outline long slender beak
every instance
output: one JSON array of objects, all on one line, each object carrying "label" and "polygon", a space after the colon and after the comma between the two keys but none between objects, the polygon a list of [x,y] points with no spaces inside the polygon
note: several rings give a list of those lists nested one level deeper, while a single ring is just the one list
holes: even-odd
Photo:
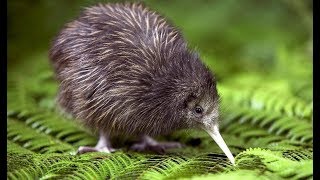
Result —
[{"label": "long slender beak", "polygon": [[219,130],[217,125],[214,125],[210,127],[204,127],[204,128],[217,144],[220,148],[225,154],[234,166],[235,164],[235,160],[233,156],[225,142],[220,134]]}]

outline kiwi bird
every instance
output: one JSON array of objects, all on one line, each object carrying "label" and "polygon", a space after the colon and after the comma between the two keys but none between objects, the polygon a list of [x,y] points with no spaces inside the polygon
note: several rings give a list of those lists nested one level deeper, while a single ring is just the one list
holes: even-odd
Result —
[{"label": "kiwi bird", "polygon": [[77,153],[84,153],[92,151],[110,152],[114,150],[109,139],[111,135],[122,135],[140,138],[140,142],[132,145],[132,149],[140,151],[147,150],[152,150],[156,151],[181,147],[179,142],[158,142],[151,138],[157,135],[166,134],[178,129],[197,128],[206,130],[234,165],[234,158],[219,132],[219,95],[217,91],[215,77],[208,68],[202,62],[197,52],[188,48],[187,43],[181,32],[163,17],[142,4],[130,3],[110,3],[105,4],[98,4],[84,9],[76,19],[66,24],[54,39],[49,52],[49,58],[55,72],[56,78],[60,82],[57,98],[57,103],[63,110],[82,122],[87,126],[101,135],[96,147],[80,146]]}]

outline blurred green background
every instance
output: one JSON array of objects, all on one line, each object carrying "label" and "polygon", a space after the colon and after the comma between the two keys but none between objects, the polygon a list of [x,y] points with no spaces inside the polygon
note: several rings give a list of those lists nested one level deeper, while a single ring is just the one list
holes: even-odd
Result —
[{"label": "blurred green background", "polygon": [[[217,72],[218,75],[223,76],[226,72],[230,73],[229,68],[234,69],[230,72],[243,71],[269,71],[273,64],[276,58],[274,56],[278,48],[283,47],[308,51],[311,55],[312,31],[312,1],[308,0],[270,0],[266,1],[254,0],[244,0],[240,1],[232,0],[179,0],[149,0],[144,3],[164,15],[180,28],[192,47],[198,48],[205,62],[207,58],[215,62],[215,66],[223,66],[226,68],[214,68],[223,73]],[[53,38],[66,22],[70,21],[77,16],[82,8],[100,2],[118,2],[120,1],[74,0],[10,0],[8,3],[8,57],[9,67],[18,62],[35,53],[47,51]],[[230,66],[225,66],[225,64],[230,64]]]}]

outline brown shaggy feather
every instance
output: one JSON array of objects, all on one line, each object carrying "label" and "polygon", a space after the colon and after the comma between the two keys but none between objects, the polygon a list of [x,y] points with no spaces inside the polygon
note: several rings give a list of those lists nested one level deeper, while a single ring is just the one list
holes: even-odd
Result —
[{"label": "brown shaggy feather", "polygon": [[215,80],[208,68],[204,66],[196,52],[188,50],[186,42],[180,32],[160,15],[139,4],[125,3],[127,4],[101,4],[85,9],[77,19],[67,24],[53,41],[49,56],[60,84],[58,95],[58,103],[63,109],[95,130],[107,130],[113,133],[118,133],[128,135],[140,135],[144,134],[153,135],[168,133],[176,129],[193,127],[195,122],[185,121],[184,116],[184,110],[189,99],[204,94],[209,94],[213,99],[218,97],[215,85]]}]

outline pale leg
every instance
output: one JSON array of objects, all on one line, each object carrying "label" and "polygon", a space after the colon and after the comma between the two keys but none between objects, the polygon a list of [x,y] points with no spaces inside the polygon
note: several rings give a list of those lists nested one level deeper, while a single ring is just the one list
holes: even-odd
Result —
[{"label": "pale leg", "polygon": [[100,135],[99,140],[95,147],[84,146],[80,146],[78,149],[77,153],[80,154],[86,153],[89,152],[103,152],[110,153],[115,151],[116,150],[112,148],[111,145],[108,133],[106,133],[100,132]]}]

